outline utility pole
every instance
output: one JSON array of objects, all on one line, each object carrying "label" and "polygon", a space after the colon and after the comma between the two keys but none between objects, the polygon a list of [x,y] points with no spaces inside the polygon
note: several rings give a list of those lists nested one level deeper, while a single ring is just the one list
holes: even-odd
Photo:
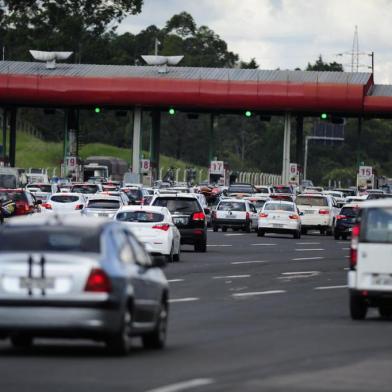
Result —
[{"label": "utility pole", "polygon": [[160,43],[161,45],[161,43],[156,37],[155,40],[155,48],[154,53],[156,57],[158,54],[158,48]]},{"label": "utility pole", "polygon": [[358,31],[358,27],[356,24],[355,28],[353,41],[352,48],[352,53],[351,68],[351,72],[358,72],[359,68],[359,44]]}]

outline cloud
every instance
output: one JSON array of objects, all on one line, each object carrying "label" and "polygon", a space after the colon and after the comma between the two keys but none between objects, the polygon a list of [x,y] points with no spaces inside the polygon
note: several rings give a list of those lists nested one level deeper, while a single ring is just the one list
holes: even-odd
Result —
[{"label": "cloud", "polygon": [[[305,68],[308,62],[314,62],[320,53],[328,61],[344,62],[346,70],[350,70],[351,56],[336,57],[336,53],[351,52],[355,25],[358,25],[360,53],[375,52],[375,75],[377,83],[392,83],[392,41],[390,37],[390,21],[392,17],[392,0],[374,0],[370,1],[358,0],[241,0],[146,0],[141,14],[127,18],[121,25],[119,31],[129,31],[136,33],[151,24],[163,27],[166,21],[174,14],[185,11],[193,15],[198,25],[208,25],[228,43],[229,49],[239,54],[241,58],[248,61],[254,56],[262,69],[293,69],[297,67]],[[365,72],[370,71],[366,67],[370,65],[370,57],[365,54],[360,56],[361,70]]]}]

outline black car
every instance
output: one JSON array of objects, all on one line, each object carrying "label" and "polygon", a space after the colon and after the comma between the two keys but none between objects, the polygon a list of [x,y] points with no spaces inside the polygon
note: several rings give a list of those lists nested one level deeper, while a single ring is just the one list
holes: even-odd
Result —
[{"label": "black car", "polygon": [[195,195],[189,194],[161,194],[153,199],[151,205],[156,206],[167,207],[171,214],[174,222],[181,234],[181,244],[185,244],[194,245],[195,252],[206,252],[207,248],[207,234],[206,209],[203,209]]},{"label": "black car", "polygon": [[359,213],[359,207],[356,205],[345,205],[341,210],[339,215],[336,217],[336,221],[334,231],[334,236],[337,241],[341,238],[345,240],[351,235],[352,229],[356,224]]}]

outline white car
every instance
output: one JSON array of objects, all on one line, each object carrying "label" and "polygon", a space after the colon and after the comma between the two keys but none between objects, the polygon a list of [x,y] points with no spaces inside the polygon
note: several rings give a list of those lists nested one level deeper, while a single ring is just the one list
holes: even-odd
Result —
[{"label": "white car", "polygon": [[322,235],[326,234],[328,235],[332,235],[334,229],[336,217],[339,213],[340,210],[335,200],[331,196],[318,193],[311,193],[307,194],[301,194],[297,196],[295,202],[301,214],[302,233],[306,234],[307,230],[319,230]]},{"label": "white car", "polygon": [[48,199],[46,203],[43,203],[41,207],[45,208],[46,212],[67,213],[80,214],[87,202],[86,198],[83,194],[77,193],[67,193],[60,192],[51,195]]},{"label": "white car", "polygon": [[329,195],[333,197],[337,203],[337,204],[341,209],[346,202],[346,199],[343,193],[339,191],[323,191],[322,193],[326,195]]},{"label": "white car", "polygon": [[180,242],[181,236],[179,231],[174,224],[169,210],[165,207],[143,206],[124,206],[114,215],[114,220],[120,221],[126,223],[131,229],[134,234],[145,246],[148,252],[152,254],[164,254],[169,262],[176,261],[180,261]]},{"label": "white car", "polygon": [[249,233],[253,230],[257,230],[257,225],[258,213],[256,208],[252,203],[247,200],[241,199],[223,199],[218,203],[216,210],[213,210],[211,222],[214,232],[217,232],[220,227],[224,233],[228,228],[232,228],[233,230],[237,230],[241,229]]},{"label": "white car", "polygon": [[125,205],[122,198],[119,196],[113,196],[102,194],[98,194],[89,196],[87,204],[81,213],[86,216],[91,216],[109,218],[113,218],[117,211]]},{"label": "white car", "polygon": [[262,210],[259,214],[257,236],[263,236],[267,233],[292,234],[295,239],[299,239],[301,236],[301,225],[300,214],[295,203],[284,201],[276,201],[272,200],[265,203]]},{"label": "white car", "polygon": [[270,197],[266,194],[265,194],[262,196],[259,195],[261,194],[257,194],[257,196],[248,197],[244,197],[244,200],[247,200],[254,205],[257,211],[260,212],[262,209],[264,205],[269,198]]},{"label": "white car", "polygon": [[358,320],[366,317],[368,307],[378,307],[379,312],[382,317],[392,317],[392,265],[391,261],[392,249],[392,200],[384,199],[361,203],[360,218],[360,223],[353,227],[350,257],[350,270],[348,274],[348,284],[350,291],[350,312],[352,319]]}]

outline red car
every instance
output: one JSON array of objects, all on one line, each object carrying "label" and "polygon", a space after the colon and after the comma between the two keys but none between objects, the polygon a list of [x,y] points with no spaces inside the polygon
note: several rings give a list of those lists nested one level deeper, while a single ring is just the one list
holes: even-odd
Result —
[{"label": "red car", "polygon": [[15,211],[14,215],[26,215],[41,211],[40,208],[41,201],[37,201],[31,193],[25,190],[21,189],[0,189],[0,199],[4,201],[8,200],[12,200],[15,204]]}]

